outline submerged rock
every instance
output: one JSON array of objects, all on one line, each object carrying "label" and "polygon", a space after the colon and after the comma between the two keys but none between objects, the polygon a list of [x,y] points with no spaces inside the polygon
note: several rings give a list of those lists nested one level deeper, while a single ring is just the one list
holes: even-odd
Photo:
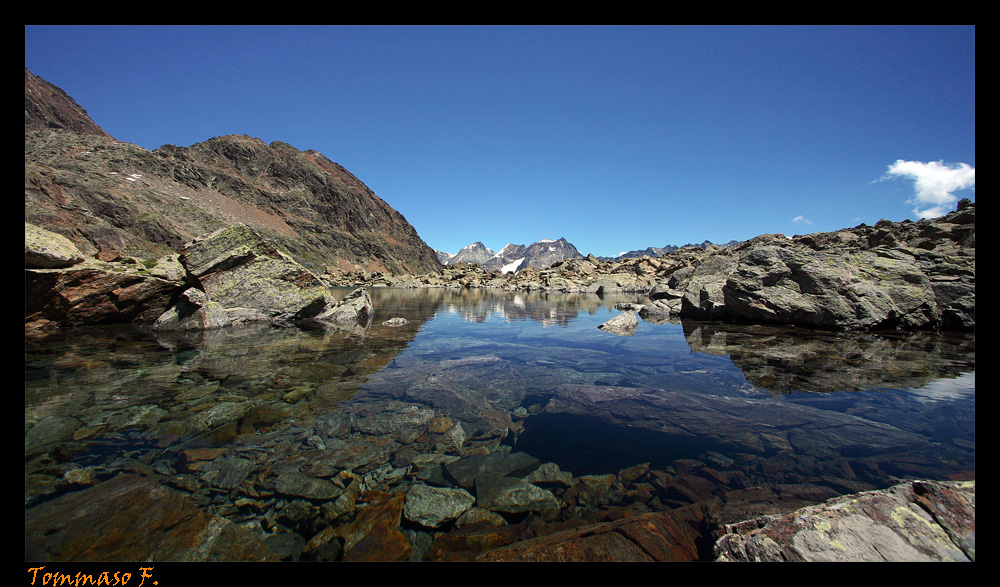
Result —
[{"label": "submerged rock", "polygon": [[32,561],[269,561],[277,558],[260,538],[228,520],[202,512],[194,503],[179,492],[165,487],[154,481],[134,474],[123,474],[112,479],[77,492],[67,494],[35,507],[25,517],[25,559]]},{"label": "submerged rock", "polygon": [[473,495],[461,488],[435,487],[422,484],[413,484],[407,492],[403,510],[403,514],[407,520],[428,528],[437,528],[448,522],[456,519],[473,507],[476,499]]}]

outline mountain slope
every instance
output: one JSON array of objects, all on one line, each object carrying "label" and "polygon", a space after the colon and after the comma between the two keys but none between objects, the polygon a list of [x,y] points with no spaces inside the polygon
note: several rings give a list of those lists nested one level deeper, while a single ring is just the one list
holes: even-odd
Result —
[{"label": "mountain slope", "polygon": [[508,244],[486,262],[481,264],[484,269],[493,270],[499,269],[506,273],[519,271],[528,268],[544,268],[562,260],[582,257],[578,250],[563,237],[557,240],[542,239],[527,246],[523,245]]},{"label": "mountain slope", "polygon": [[25,221],[68,236],[85,254],[126,255],[148,258],[180,250],[184,244],[235,222],[245,222],[315,272],[342,272],[359,270],[419,274],[441,270],[436,254],[401,215],[348,171],[314,150],[301,151],[281,141],[267,144],[258,139],[239,135],[216,137],[189,147],[166,145],[152,151],[111,138],[65,93],[25,69]]}]

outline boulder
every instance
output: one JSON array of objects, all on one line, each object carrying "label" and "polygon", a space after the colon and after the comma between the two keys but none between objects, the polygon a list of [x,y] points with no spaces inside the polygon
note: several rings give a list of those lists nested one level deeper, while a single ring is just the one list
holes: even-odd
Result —
[{"label": "boulder", "polygon": [[178,289],[179,283],[153,276],[134,265],[109,264],[94,260],[89,260],[65,269],[25,269],[25,325],[31,329],[53,326],[69,327],[90,325],[135,323],[146,325],[153,324],[169,307]]},{"label": "boulder", "polygon": [[898,562],[975,561],[975,482],[912,481],[886,489],[838,497],[818,505],[800,509],[787,515],[769,516],[728,525],[714,547],[715,560],[722,562],[781,562],[786,561],[827,562],[842,561],[865,562]]},{"label": "boulder", "polygon": [[242,316],[248,315],[247,309],[256,311],[276,324],[283,324],[297,318],[312,317],[321,313],[332,301],[327,287],[317,276],[265,240],[254,230],[244,224],[236,224],[218,231],[203,240],[191,244],[184,250],[181,260],[197,285],[212,300],[228,310],[239,308]]},{"label": "boulder", "polygon": [[514,514],[558,509],[561,505],[559,499],[551,492],[519,478],[490,475],[477,478],[476,483],[476,498],[478,506],[493,511]]},{"label": "boulder", "polygon": [[59,234],[38,227],[25,221],[25,268],[60,268],[69,267],[83,261],[84,257],[73,243],[67,238]]},{"label": "boulder", "polygon": [[460,488],[434,487],[422,484],[415,484],[407,491],[402,513],[407,520],[428,528],[437,528],[448,522],[455,520],[467,511],[472,508],[475,502],[475,497],[465,490]]},{"label": "boulder", "polygon": [[326,327],[331,326],[351,327],[357,325],[369,326],[374,315],[374,306],[366,290],[361,287],[348,294],[340,303],[325,303],[321,311],[313,315],[307,315],[308,310],[299,313],[295,318],[296,324],[302,327],[313,325]]}]

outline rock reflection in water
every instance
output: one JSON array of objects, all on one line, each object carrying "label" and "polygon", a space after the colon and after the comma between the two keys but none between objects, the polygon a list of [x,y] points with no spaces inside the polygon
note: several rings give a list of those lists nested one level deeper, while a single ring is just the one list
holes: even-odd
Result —
[{"label": "rock reflection in water", "polygon": [[[633,337],[617,337],[596,328],[616,313],[615,303],[641,301],[582,294],[538,295],[470,290],[372,290],[377,315],[366,329],[347,332],[313,332],[252,328],[165,337],[130,329],[88,329],[42,341],[26,340],[25,439],[26,557],[46,560],[157,556],[167,559],[468,560],[532,536],[554,536],[582,524],[610,524],[629,516],[681,516],[698,545],[719,525],[763,513],[775,513],[845,493],[886,486],[901,478],[975,478],[975,335],[889,334],[834,335],[806,330],[701,324],[639,324]],[[219,543],[198,544],[205,531],[166,524],[130,533],[125,520],[155,502],[164,521],[178,515],[227,537]],[[109,524],[108,541],[134,544],[128,552],[115,550],[111,542],[79,546],[95,523]],[[691,560],[698,548],[678,548],[673,560]],[[405,318],[402,326],[382,325],[389,318]],[[65,521],[87,511],[77,526]]]},{"label": "rock reflection in water", "polygon": [[685,335],[693,351],[710,354],[728,356],[754,386],[781,393],[797,391],[814,392],[829,392],[883,388],[921,387],[940,378],[953,378],[974,369],[975,335],[928,331],[900,331],[835,333],[805,329],[756,325],[686,322],[684,326]]}]

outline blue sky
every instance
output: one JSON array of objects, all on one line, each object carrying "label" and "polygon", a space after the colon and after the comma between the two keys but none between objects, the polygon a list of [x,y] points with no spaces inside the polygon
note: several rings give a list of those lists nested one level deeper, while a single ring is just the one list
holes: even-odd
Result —
[{"label": "blue sky", "polygon": [[33,26],[25,26],[25,66],[69,93],[112,137],[150,149],[166,144],[186,146],[225,134],[242,134],[319,151],[344,166],[408,219],[428,245],[451,253],[476,240],[497,251],[508,242],[528,244],[543,238],[566,238],[584,254],[611,255],[648,246],[740,240],[766,233],[803,234],[939,213],[963,196],[975,200],[975,26],[890,27],[498,26]]}]

